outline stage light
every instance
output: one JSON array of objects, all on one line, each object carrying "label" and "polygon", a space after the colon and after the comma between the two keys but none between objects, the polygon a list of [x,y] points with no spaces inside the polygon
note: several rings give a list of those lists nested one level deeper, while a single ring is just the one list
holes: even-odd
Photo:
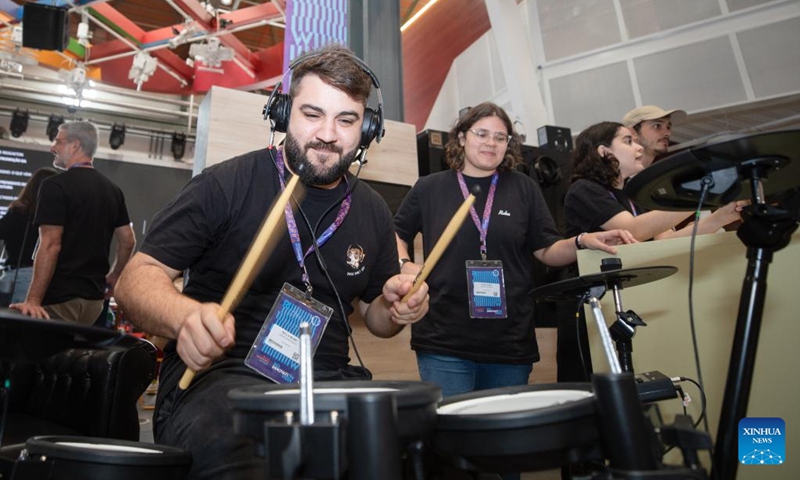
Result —
[{"label": "stage light", "polygon": [[58,133],[58,129],[60,125],[64,123],[64,116],[50,115],[46,129],[47,136],[51,142],[55,139]]},{"label": "stage light", "polygon": [[13,137],[17,138],[26,132],[28,126],[29,118],[29,114],[27,110],[23,112],[17,108],[13,113],[10,125],[10,130]]},{"label": "stage light", "polygon": [[125,128],[124,124],[120,125],[115,123],[112,127],[109,139],[109,144],[112,149],[115,150],[119,149],[124,143],[125,139]]},{"label": "stage light", "polygon": [[177,132],[174,132],[172,136],[171,150],[173,154],[174,160],[180,160],[184,157],[186,144],[186,134]]}]

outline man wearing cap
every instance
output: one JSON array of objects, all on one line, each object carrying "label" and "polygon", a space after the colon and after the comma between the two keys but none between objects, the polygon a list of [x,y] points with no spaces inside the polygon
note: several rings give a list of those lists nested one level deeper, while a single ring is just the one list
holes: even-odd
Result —
[{"label": "man wearing cap", "polygon": [[644,168],[649,167],[657,157],[667,153],[671,135],[672,121],[686,117],[686,112],[679,109],[665,110],[657,106],[648,105],[633,109],[623,117],[622,124],[632,129],[635,135],[634,140],[643,147],[642,162]]}]

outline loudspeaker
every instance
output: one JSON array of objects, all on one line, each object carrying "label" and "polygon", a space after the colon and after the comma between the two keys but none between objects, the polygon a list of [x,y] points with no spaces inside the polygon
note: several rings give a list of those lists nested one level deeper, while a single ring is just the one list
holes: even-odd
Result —
[{"label": "loudspeaker", "polygon": [[26,3],[23,9],[23,36],[22,43],[24,47],[37,49],[62,51],[67,47],[69,40],[68,12],[65,8],[35,3]]},{"label": "loudspeaker", "polygon": [[[279,92],[285,76],[298,65],[307,60],[322,55],[317,52],[311,52],[297,58],[291,63],[279,82],[275,85],[263,110],[264,120],[270,120],[273,131],[285,133],[288,127],[292,104],[290,95]],[[371,79],[378,98],[378,105],[377,110],[367,107],[365,109],[360,139],[359,147],[366,150],[372,141],[380,142],[385,133],[383,104],[379,81],[374,73],[363,60],[353,55],[348,55]]]},{"label": "loudspeaker", "polygon": [[537,129],[539,147],[544,147],[565,152],[571,152],[573,149],[573,144],[571,132],[569,128],[546,125]]},{"label": "loudspeaker", "polygon": [[448,169],[445,159],[445,146],[448,140],[448,133],[443,131],[431,130],[426,130],[417,134],[418,173],[420,177],[433,173],[443,171]]}]

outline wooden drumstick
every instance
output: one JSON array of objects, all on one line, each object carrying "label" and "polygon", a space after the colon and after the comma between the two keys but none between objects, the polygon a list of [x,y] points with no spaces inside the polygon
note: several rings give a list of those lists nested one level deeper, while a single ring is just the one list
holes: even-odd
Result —
[{"label": "wooden drumstick", "polygon": [[[299,182],[299,175],[294,175],[267,215],[224,296],[217,314],[220,320],[224,320],[227,314],[235,308],[260,271],[274,246],[270,241],[277,226],[284,214],[285,207],[288,203],[294,190]],[[180,390],[184,390],[188,388],[196,372],[191,369],[187,368],[179,383]]]},{"label": "wooden drumstick", "polygon": [[417,275],[409,292],[402,298],[401,302],[407,302],[412,295],[419,289],[430,273],[454,237],[466,218],[475,200],[475,195],[471,192],[451,219],[437,242],[431,252],[426,259],[421,270]]}]

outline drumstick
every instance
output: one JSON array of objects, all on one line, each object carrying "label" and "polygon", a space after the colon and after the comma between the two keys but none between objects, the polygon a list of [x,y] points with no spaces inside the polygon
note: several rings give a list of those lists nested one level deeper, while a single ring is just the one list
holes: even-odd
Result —
[{"label": "drumstick", "polygon": [[406,302],[421,286],[430,273],[466,218],[475,200],[475,194],[481,190],[476,186],[473,190],[474,193],[470,193],[456,212],[450,221],[429,255],[425,260],[422,268],[416,277],[409,292],[402,298],[401,302]]},{"label": "drumstick", "polygon": [[[288,203],[295,188],[299,182],[299,175],[294,175],[267,215],[224,296],[217,314],[220,320],[224,320],[225,316],[235,308],[246,292],[263,266],[270,253],[270,242],[272,235],[283,215],[285,207]],[[187,368],[179,383],[180,390],[184,390],[188,388],[196,372],[191,369]]]}]

